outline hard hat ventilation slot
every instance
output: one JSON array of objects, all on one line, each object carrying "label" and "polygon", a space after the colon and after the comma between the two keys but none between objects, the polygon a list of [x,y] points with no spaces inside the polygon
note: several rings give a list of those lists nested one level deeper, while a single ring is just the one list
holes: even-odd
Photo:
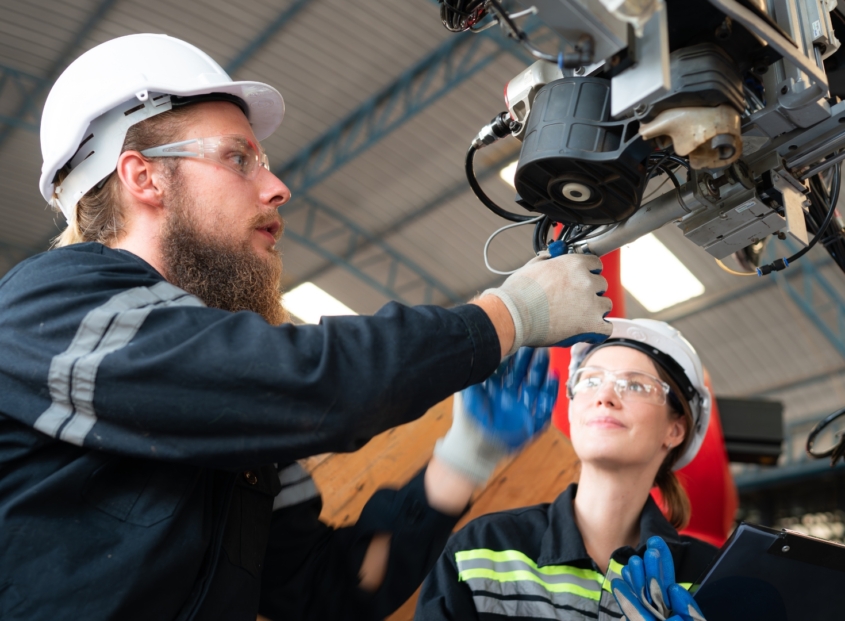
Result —
[{"label": "hard hat ventilation slot", "polygon": [[141,104],[136,106],[124,112],[124,116],[128,116],[136,112],[145,108],[145,104]]}]

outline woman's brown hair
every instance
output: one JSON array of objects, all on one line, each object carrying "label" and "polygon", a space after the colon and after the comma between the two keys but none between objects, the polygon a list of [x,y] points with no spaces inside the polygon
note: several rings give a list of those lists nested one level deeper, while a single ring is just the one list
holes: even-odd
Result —
[{"label": "woman's brown hair", "polygon": [[[122,235],[125,225],[125,215],[123,211],[120,180],[116,172],[112,172],[105,180],[87,192],[77,203],[74,214],[64,231],[53,240],[52,246],[56,248],[83,242],[97,242],[108,245],[118,240]],[[173,109],[131,126],[127,132],[121,151],[139,151],[177,140],[191,110],[192,105]],[[57,187],[71,172],[64,167],[57,174]],[[166,159],[172,169],[176,167],[176,160]]]},{"label": "woman's brown hair", "polygon": [[[687,526],[690,520],[691,508],[689,498],[672,468],[675,464],[686,451],[693,438],[694,421],[690,404],[684,397],[666,399],[670,415],[682,420],[685,430],[683,442],[671,449],[661,465],[655,478],[655,484],[659,489],[663,499],[668,520],[677,530],[681,530]],[[659,364],[655,363],[656,369],[660,378],[670,386],[671,391],[675,396],[683,394],[669,374]]]}]

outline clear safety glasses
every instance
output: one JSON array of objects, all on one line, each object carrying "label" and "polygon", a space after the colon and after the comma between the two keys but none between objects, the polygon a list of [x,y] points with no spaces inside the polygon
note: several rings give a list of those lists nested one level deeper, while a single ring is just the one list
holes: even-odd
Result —
[{"label": "clear safety glasses", "polygon": [[613,389],[622,401],[636,401],[662,405],[666,403],[670,387],[667,383],[656,377],[639,371],[611,371],[598,367],[582,367],[575,372],[568,385],[569,399],[578,399],[595,395],[606,381],[612,382]]},{"label": "clear safety glasses", "polygon": [[140,152],[146,157],[188,157],[209,159],[218,163],[249,180],[255,179],[261,167],[270,170],[269,161],[266,154],[260,145],[242,135],[224,135],[219,136],[199,138],[152,147]]}]

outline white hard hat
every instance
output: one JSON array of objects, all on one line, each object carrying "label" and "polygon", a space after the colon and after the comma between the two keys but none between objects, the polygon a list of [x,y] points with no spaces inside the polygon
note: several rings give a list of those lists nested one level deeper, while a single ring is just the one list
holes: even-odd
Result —
[{"label": "white hard hat", "polygon": [[648,355],[669,374],[684,394],[677,396],[689,402],[693,418],[692,438],[685,452],[672,467],[676,471],[691,462],[701,447],[709,424],[712,406],[712,399],[705,382],[702,364],[695,350],[680,332],[665,322],[649,319],[630,319],[608,318],[613,327],[611,336],[599,346],[581,343],[572,346],[569,373],[570,379],[589,354],[599,348],[614,345],[632,347]]},{"label": "white hard hat", "polygon": [[[40,189],[44,199],[51,203],[56,192],[58,205],[69,222],[79,199],[114,170],[128,129],[136,123],[171,109],[171,96],[186,97],[217,94],[242,102],[257,139],[261,140],[272,134],[281,122],[284,114],[284,103],[279,91],[265,84],[256,82],[234,82],[214,60],[198,48],[179,39],[157,34],[136,34],[113,39],[90,50],[74,61],[61,75],[52,88],[44,106],[40,129],[43,160]],[[71,172],[58,189],[53,185],[57,172],[73,158]]]}]

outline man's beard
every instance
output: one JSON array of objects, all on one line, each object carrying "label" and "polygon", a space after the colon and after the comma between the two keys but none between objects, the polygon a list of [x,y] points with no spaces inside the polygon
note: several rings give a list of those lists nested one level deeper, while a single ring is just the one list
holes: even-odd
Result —
[{"label": "man's beard", "polygon": [[[180,185],[177,172],[168,197],[169,216],[162,232],[161,244],[164,267],[168,281],[201,299],[207,306],[233,312],[246,310],[261,314],[270,325],[279,325],[289,320],[289,315],[281,303],[281,290],[282,260],[278,250],[272,249],[263,257],[257,255],[251,247],[249,239],[238,245],[202,232],[193,219],[194,210],[188,209],[190,200]],[[262,218],[258,216],[253,224],[259,225]]]}]

